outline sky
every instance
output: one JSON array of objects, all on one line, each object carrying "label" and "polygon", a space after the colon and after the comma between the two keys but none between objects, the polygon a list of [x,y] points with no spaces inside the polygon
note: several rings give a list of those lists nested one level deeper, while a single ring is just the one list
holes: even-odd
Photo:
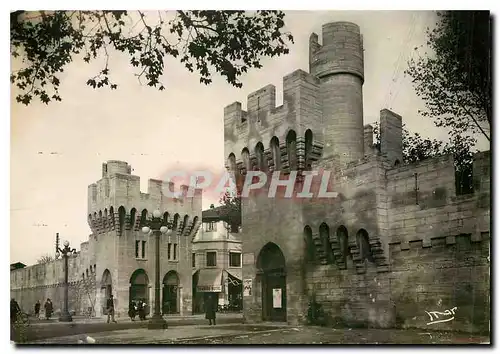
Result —
[{"label": "sky", "polygon": [[[247,95],[270,83],[275,85],[277,90],[276,105],[282,105],[282,78],[297,69],[308,71],[308,39],[312,31],[320,34],[322,24],[334,21],[352,21],[359,25],[364,38],[365,60],[364,107],[364,124],[377,122],[380,109],[388,108],[401,115],[409,130],[433,138],[446,139],[446,132],[435,127],[432,122],[419,116],[418,111],[424,107],[404,73],[407,60],[416,53],[414,48],[426,42],[425,28],[435,22],[435,13],[426,11],[287,11],[285,21],[287,29],[293,34],[295,41],[288,56],[263,60],[263,69],[251,71],[242,78],[243,87],[239,89],[229,85],[222,78],[216,77],[210,86],[200,84],[197,76],[189,72],[174,59],[166,59],[163,79],[167,90],[161,91],[140,84],[128,62],[128,58],[120,53],[113,53],[110,60],[111,77],[119,85],[118,90],[93,90],[84,83],[99,70],[101,63],[87,64],[82,61],[75,61],[68,65],[61,79],[60,95],[64,101],[47,105],[36,102],[27,107],[14,102],[15,89],[11,92],[10,231],[11,263],[19,261],[31,265],[43,254],[53,254],[56,231],[74,247],[87,240],[90,232],[87,222],[87,187],[101,178],[101,165],[108,160],[126,160],[133,168],[133,174],[141,177],[141,191],[146,192],[148,178],[160,178],[169,170],[180,167],[191,169],[207,168],[220,173],[224,168],[223,129],[223,108],[235,101],[241,101],[245,110]],[[204,197],[203,207],[207,208],[218,200]]]}]

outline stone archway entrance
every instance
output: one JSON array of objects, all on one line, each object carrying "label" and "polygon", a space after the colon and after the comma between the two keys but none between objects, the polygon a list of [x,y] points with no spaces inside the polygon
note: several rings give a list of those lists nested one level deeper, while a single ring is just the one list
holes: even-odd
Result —
[{"label": "stone archway entrance", "polygon": [[269,243],[263,247],[258,256],[257,265],[261,277],[262,291],[262,319],[265,321],[282,322],[286,322],[286,314],[287,310],[286,305],[286,274],[285,259],[280,247],[273,243]]},{"label": "stone archway entrance", "polygon": [[102,276],[100,290],[100,297],[101,299],[100,304],[101,308],[100,309],[101,313],[106,313],[105,308],[106,310],[106,302],[112,293],[112,279],[110,271],[106,268]]},{"label": "stone archway entrance", "polygon": [[164,277],[163,281],[162,312],[164,314],[175,314],[179,313],[180,308],[179,303],[180,298],[179,295],[179,277],[176,271],[169,271]]},{"label": "stone archway entrance", "polygon": [[[131,276],[130,280],[129,297],[129,303],[135,301],[144,300],[146,304],[149,304],[149,279],[145,270],[141,269],[137,269]],[[147,313],[150,312],[146,310]]]}]

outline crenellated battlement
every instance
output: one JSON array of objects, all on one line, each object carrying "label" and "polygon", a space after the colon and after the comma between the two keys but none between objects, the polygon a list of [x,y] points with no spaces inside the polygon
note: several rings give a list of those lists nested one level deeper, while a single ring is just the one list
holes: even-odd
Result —
[{"label": "crenellated battlement", "polygon": [[341,73],[349,73],[357,76],[364,82],[363,41],[359,26],[353,23],[347,22],[333,22],[322,25],[322,42],[320,45],[317,33],[312,33],[309,40],[310,68],[310,73],[321,78]]},{"label": "crenellated battlement", "polygon": [[[262,134],[270,130],[285,130],[291,128],[298,132],[307,130],[301,127],[307,124],[320,126],[321,120],[321,113],[318,89],[319,82],[317,78],[302,70],[296,70],[283,78],[283,105],[276,107],[276,86],[269,84],[248,95],[247,102],[247,111],[243,110],[241,102],[234,102],[224,108],[225,135],[226,139],[236,144],[247,141],[253,133]],[[308,113],[309,118],[304,118],[304,113]]]},{"label": "crenellated battlement", "polygon": [[[172,215],[176,213],[192,217],[201,215],[202,190],[185,185],[176,186],[173,181],[165,181],[157,179],[149,179],[147,193],[141,193],[140,188],[140,177],[125,173],[132,169],[126,162],[114,161],[103,164],[103,178],[95,183],[91,184],[88,189],[88,221],[92,231],[96,233],[113,230],[117,230],[121,233],[123,228],[116,228],[117,225],[124,224],[126,220],[134,219],[142,215],[138,210],[150,213],[158,208],[162,213],[167,212]],[[136,225],[133,220],[131,224]]]}]

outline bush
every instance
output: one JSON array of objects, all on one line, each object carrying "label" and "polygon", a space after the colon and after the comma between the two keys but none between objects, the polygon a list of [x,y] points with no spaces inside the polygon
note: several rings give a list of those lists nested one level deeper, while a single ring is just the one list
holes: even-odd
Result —
[{"label": "bush", "polygon": [[308,324],[312,325],[316,325],[325,326],[327,323],[327,317],[323,308],[322,305],[314,300],[310,300],[308,306],[308,312],[307,314]]}]

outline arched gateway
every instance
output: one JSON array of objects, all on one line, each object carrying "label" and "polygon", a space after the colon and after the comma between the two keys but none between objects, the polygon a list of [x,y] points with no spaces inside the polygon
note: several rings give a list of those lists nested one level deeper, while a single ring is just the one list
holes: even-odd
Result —
[{"label": "arched gateway", "polygon": [[164,277],[163,281],[162,312],[164,314],[174,314],[179,313],[180,308],[179,303],[179,277],[176,271],[169,271]]},{"label": "arched gateway", "polygon": [[286,274],[285,259],[280,247],[273,243],[267,243],[262,249],[259,254],[257,261],[258,274],[260,275],[262,287],[262,317],[264,321],[286,322]]},{"label": "arched gateway", "polygon": [[101,280],[100,293],[101,291],[100,298],[101,298],[100,303],[101,306],[100,311],[102,311],[102,313],[106,313],[105,308],[106,310],[106,302],[112,293],[112,277],[110,271],[107,269],[104,270]]},{"label": "arched gateway", "polygon": [[142,269],[137,269],[131,276],[130,280],[129,297],[129,301],[135,301],[142,300],[149,304],[149,280],[146,272]]}]

